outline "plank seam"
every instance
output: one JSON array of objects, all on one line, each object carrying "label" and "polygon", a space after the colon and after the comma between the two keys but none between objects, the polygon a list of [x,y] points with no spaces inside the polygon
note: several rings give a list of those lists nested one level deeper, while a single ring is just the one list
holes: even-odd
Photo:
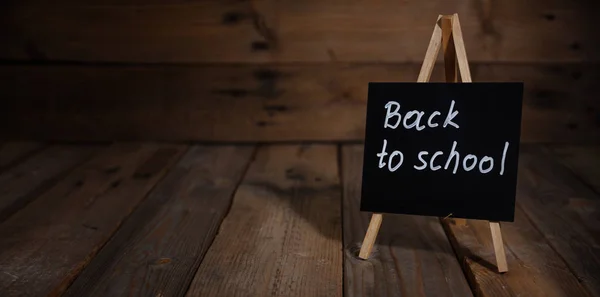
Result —
[{"label": "plank seam", "polygon": [[[326,61],[304,61],[268,62],[209,62],[205,61],[199,62],[141,62],[119,61],[91,61],[69,60],[47,60],[41,61],[0,59],[0,67],[5,66],[23,66],[46,67],[56,66],[65,67],[168,67],[202,67],[225,66],[301,66],[330,65],[333,63]],[[541,66],[552,65],[600,65],[600,60],[566,60],[520,61],[500,61],[472,60],[469,64],[492,65]],[[371,61],[341,61],[337,60],[334,65],[421,65],[423,61],[392,61],[388,62],[375,60]],[[437,60],[434,64],[443,66],[443,61]]]},{"label": "plank seam", "polygon": [[342,296],[345,296],[347,287],[346,282],[346,270],[345,251],[346,247],[344,245],[344,203],[345,195],[344,186],[343,163],[343,157],[342,144],[338,142],[337,146],[337,156],[338,174],[338,178],[340,186],[340,218],[341,222],[340,226],[342,230],[341,231],[342,258]]},{"label": "plank seam", "polygon": [[44,143],[37,148],[24,154],[25,155],[20,156],[14,160],[13,160],[4,166],[0,168],[0,174],[5,172],[19,164],[24,162],[27,159],[31,158],[49,147],[48,145]]},{"label": "plank seam", "polygon": [[187,295],[193,282],[205,259],[206,254],[211,248],[220,232],[219,232],[222,224],[228,216],[231,210],[237,192],[240,186],[244,180],[251,165],[256,158],[259,148],[260,144],[254,144],[253,150],[246,162],[246,163],[239,177],[229,198],[229,203],[227,207],[224,211],[223,215],[217,227],[214,235],[210,243],[207,247],[198,264],[198,265],[187,284],[185,285],[184,296]]},{"label": "plank seam", "polygon": [[585,292],[586,292],[588,296],[593,296],[589,289],[585,286],[582,285],[581,278],[579,277],[571,266],[562,255],[558,252],[554,246],[548,239],[542,231],[535,223],[531,218],[528,212],[517,202],[515,206],[520,209],[526,218],[531,224],[536,231],[541,234],[544,241],[557,256],[565,265],[569,270],[569,271],[578,282],[578,286]]},{"label": "plank seam", "polygon": [[[99,153],[103,147],[102,146],[95,148],[96,151],[91,153],[90,155],[84,158],[79,162],[62,172],[44,182],[31,192],[10,204],[4,211],[0,211],[0,223],[4,222],[44,194],[59,182],[77,169],[83,166]],[[40,149],[40,153],[50,148],[52,146],[44,146],[44,148]]]},{"label": "plank seam", "polygon": [[478,296],[477,284],[474,275],[471,278],[469,272],[470,269],[466,263],[466,259],[461,259],[458,249],[459,242],[453,234],[448,225],[451,222],[447,221],[445,224],[444,218],[438,218],[441,225],[443,229],[447,239],[454,253],[460,267],[472,293],[474,296]]},{"label": "plank seam", "polygon": [[[576,180],[597,195],[600,196],[600,192],[596,190],[594,186],[588,182],[583,178],[576,171],[566,164],[561,157],[549,147],[556,146],[551,144],[547,144],[542,147],[546,148],[541,151],[548,159],[559,159],[555,163],[559,166]],[[580,146],[585,146],[584,144]],[[596,145],[591,145],[594,146]]]},{"label": "plank seam", "polygon": [[[80,267],[79,266],[79,271],[76,271],[74,276],[71,280],[66,286],[62,293],[68,292],[71,287],[80,276],[81,274],[86,268],[93,260],[103,249],[106,246],[113,241],[115,235],[123,225],[125,225],[132,216],[154,190],[163,180],[167,175],[170,170],[177,164],[188,151],[190,146],[186,146],[179,154],[180,155],[169,164],[166,165],[166,169],[161,177],[159,177],[153,185],[149,189],[143,197],[119,223],[111,234],[109,234],[109,238],[102,243],[92,254],[88,256],[89,260]],[[105,148],[105,149],[109,149],[110,145]],[[98,152],[92,155],[100,154]]]}]

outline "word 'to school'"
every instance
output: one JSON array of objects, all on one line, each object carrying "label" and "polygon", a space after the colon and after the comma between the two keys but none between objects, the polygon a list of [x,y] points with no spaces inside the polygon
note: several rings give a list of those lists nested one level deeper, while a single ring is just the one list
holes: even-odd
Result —
[{"label": "word 'to school'", "polygon": [[[413,168],[419,171],[427,169],[432,171],[436,171],[441,169],[448,170],[454,159],[454,165],[451,173],[456,174],[460,166],[466,172],[473,171],[476,167],[480,173],[486,174],[492,171],[494,167],[495,159],[489,156],[484,156],[480,158],[472,154],[467,154],[461,161],[460,154],[457,150],[458,141],[454,141],[451,149],[445,162],[442,162],[443,166],[435,160],[445,154],[441,151],[437,151],[433,153],[428,162],[425,158],[431,153],[427,151],[420,151],[417,156],[420,164],[414,164]],[[400,113],[400,104],[394,101],[390,101],[385,105],[386,115],[384,123],[384,128],[396,129],[400,124],[406,129],[416,129],[418,132],[424,130],[426,126],[420,123],[426,112],[414,110],[406,112],[403,117]],[[404,162],[404,154],[400,151],[394,149],[388,157],[387,147],[387,140],[384,138],[382,149],[377,155],[379,159],[379,168],[384,168],[387,164],[387,169],[391,172],[398,170]],[[452,100],[450,104],[448,112],[442,126],[444,128],[451,126],[457,129],[461,128],[453,120],[460,112],[454,109],[456,101]],[[505,142],[501,157],[499,176],[504,174],[507,150],[509,146],[509,142]],[[439,127],[438,123],[434,121],[436,117],[441,115],[440,111],[435,111],[429,115],[426,122],[428,127],[432,128]],[[393,160],[397,157],[397,161]]]}]

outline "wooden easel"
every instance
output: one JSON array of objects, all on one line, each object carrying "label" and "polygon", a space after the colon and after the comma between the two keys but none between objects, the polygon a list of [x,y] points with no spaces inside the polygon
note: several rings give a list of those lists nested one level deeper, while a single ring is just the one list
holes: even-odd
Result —
[{"label": "wooden easel", "polygon": [[[445,76],[446,82],[458,82],[457,70],[460,71],[461,82],[468,83],[472,82],[471,76],[458,15],[457,13],[452,15],[439,15],[418,77],[417,82],[428,83],[439,52],[440,45],[443,45],[444,56]],[[382,222],[382,214],[374,213],[372,217],[361,247],[359,258],[366,259],[369,257]],[[507,262],[504,249],[500,226],[498,222],[489,222],[491,231],[494,250],[496,257],[498,272],[504,272],[508,271]],[[462,226],[466,225],[466,219],[454,219],[455,223]]]}]

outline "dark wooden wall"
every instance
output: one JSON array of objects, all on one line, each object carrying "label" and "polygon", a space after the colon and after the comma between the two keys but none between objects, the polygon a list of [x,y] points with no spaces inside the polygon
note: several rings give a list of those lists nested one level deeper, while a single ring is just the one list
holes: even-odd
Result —
[{"label": "dark wooden wall", "polygon": [[[527,142],[598,142],[600,138],[600,109],[598,85],[600,52],[594,25],[594,0],[466,0],[242,1],[158,0],[53,0],[3,1],[0,12],[0,135],[6,139],[81,140],[308,141],[359,140],[363,138],[367,82],[372,81],[415,81],[436,19],[438,14],[459,13],[474,81],[525,81],[522,141]],[[443,71],[438,64],[432,80],[443,81]]]}]

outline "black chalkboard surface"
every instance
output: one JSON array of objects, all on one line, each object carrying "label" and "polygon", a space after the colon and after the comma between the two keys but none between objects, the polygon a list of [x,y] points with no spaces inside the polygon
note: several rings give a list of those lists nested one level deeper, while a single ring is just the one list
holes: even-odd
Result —
[{"label": "black chalkboard surface", "polygon": [[489,220],[514,222],[514,215],[522,105],[523,83],[473,83],[369,83],[362,185],[361,210],[379,213],[390,213]]}]

